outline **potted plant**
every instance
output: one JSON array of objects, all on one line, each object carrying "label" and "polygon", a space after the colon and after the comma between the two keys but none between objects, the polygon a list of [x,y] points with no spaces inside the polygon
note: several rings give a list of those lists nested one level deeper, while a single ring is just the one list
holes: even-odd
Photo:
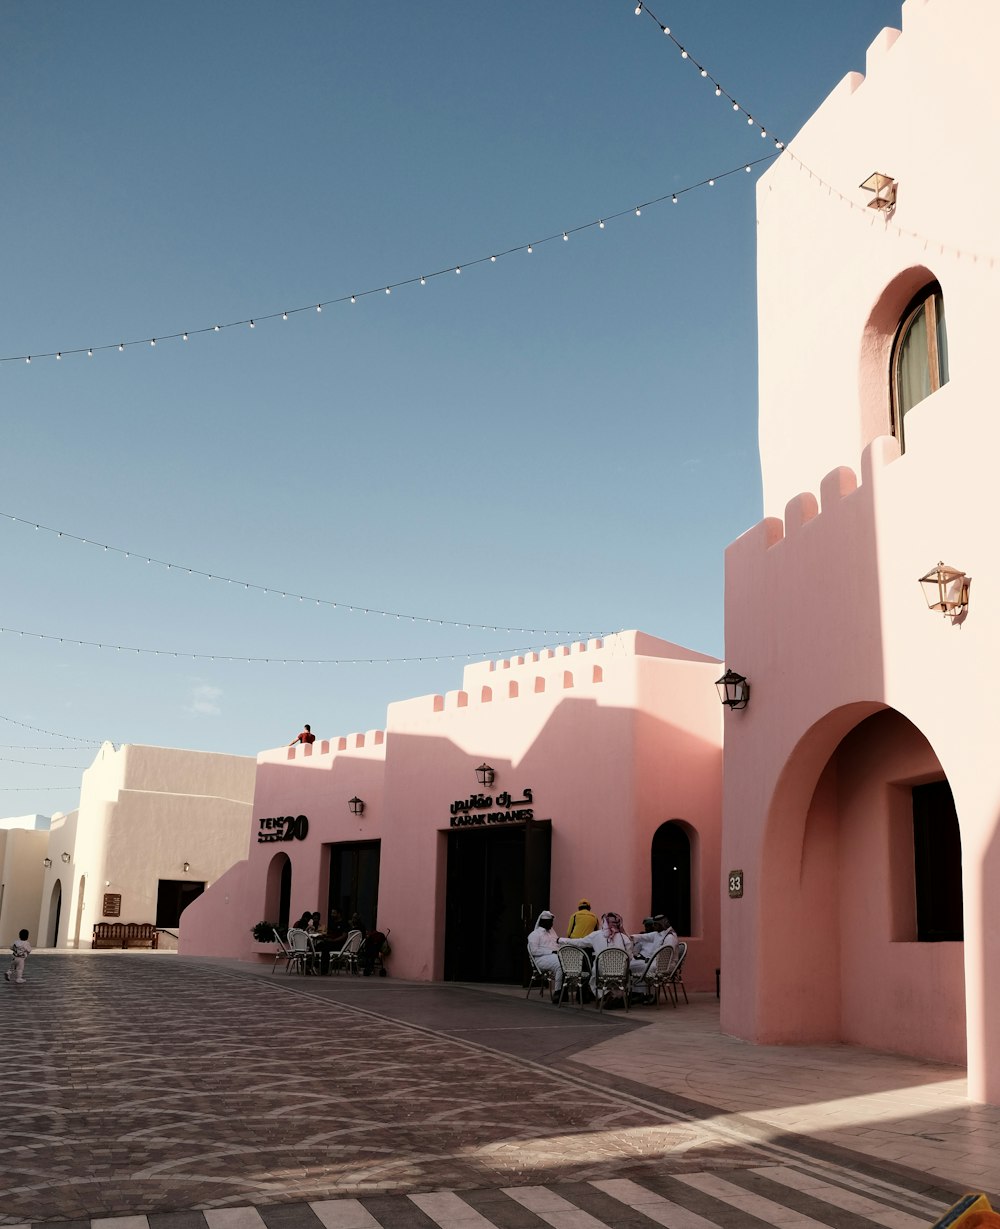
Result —
[{"label": "potted plant", "polygon": [[266,921],[260,921],[252,927],[252,933],[254,940],[260,943],[269,943],[275,941],[275,925]]}]

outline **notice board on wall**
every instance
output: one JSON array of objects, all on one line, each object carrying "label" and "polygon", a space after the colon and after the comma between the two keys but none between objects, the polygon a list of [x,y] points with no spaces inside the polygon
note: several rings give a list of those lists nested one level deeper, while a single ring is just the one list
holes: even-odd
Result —
[{"label": "notice board on wall", "polygon": [[119,917],[121,913],[121,894],[115,893],[105,893],[103,897],[103,910],[102,912],[104,917]]}]

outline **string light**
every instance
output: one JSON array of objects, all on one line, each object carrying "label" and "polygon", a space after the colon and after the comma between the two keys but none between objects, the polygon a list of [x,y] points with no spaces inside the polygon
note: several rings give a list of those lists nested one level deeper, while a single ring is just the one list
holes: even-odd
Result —
[{"label": "string light", "polygon": [[376,608],[277,589],[273,587],[198,569],[172,561],[163,560],[145,552],[137,552],[86,538],[70,532],[27,520],[11,514],[0,512],[0,517],[13,523],[84,545],[92,546],[121,555],[126,559],[133,555],[143,559],[149,565],[156,565],[163,568],[243,587],[244,591],[252,590],[267,595],[296,598],[334,609],[338,608],[349,612],[409,619],[413,622],[473,630],[549,637],[590,638],[590,634],[576,629],[512,626],[462,621]]},{"label": "string light", "polygon": [[31,631],[0,626],[0,634],[11,634],[78,647],[91,647],[150,656],[171,656],[178,659],[236,663],[255,665],[287,665],[336,666],[370,664],[387,665],[464,660],[489,660],[513,657],[539,651],[531,646],[525,646],[413,656],[389,657],[311,659],[215,654],[159,649],[85,640],[72,637],[63,637]]},{"label": "string light", "polygon": [[[0,757],[0,762],[31,766],[50,767],[55,767],[70,770],[76,770],[83,771],[90,765],[72,765],[47,762],[27,761],[6,757]],[[78,748],[71,748],[75,751]]]},{"label": "string light", "polygon": [[[644,3],[635,9],[637,16],[645,12],[666,36],[670,38],[679,51],[682,59],[691,62],[698,70],[700,77],[709,81],[714,88],[716,97],[724,96],[731,102],[734,111],[746,113],[748,125],[754,125],[758,122],[728,93],[717,79],[712,75],[707,67],[699,62],[690,52],[671,32],[670,28],[660,22],[653,12]],[[784,149],[784,143],[775,138],[774,143],[779,152]],[[766,128],[761,125],[761,138],[767,138]]]},{"label": "string light", "polygon": [[[48,730],[28,724],[5,715],[0,715],[0,720],[30,731],[52,737],[56,737],[93,746],[100,746],[102,741],[98,739],[86,739],[76,736]],[[76,750],[76,748],[67,748],[67,750]]]},{"label": "string light", "polygon": [[[356,304],[358,298],[374,294],[381,290],[389,296],[393,289],[411,285],[426,285],[427,281],[449,272],[460,274],[463,270],[486,263],[496,263],[500,258],[519,252],[533,253],[536,246],[557,239],[567,239],[570,235],[590,229],[605,229],[607,222],[616,220],[633,211],[638,218],[644,208],[672,199],[672,193],[653,198],[634,207],[601,216],[587,223],[563,228],[543,238],[457,264],[451,264],[434,272],[403,279],[375,288],[327,299],[314,304],[244,318],[150,338],[133,339],[116,343],[48,351],[29,355],[14,355],[0,356],[0,363],[23,361],[30,364],[33,359],[63,357],[85,353],[92,357],[95,352],[117,348],[120,353],[143,340],[153,346],[161,342],[177,339],[188,341],[191,336],[244,326],[256,328],[261,322],[278,318],[287,321],[291,315],[311,310],[321,313],[324,307],[342,303]],[[684,193],[709,184],[705,178],[678,191]],[[762,164],[777,155],[756,159],[751,165]],[[712,177],[718,181],[734,172],[726,171]],[[784,148],[776,141],[779,150]]]}]

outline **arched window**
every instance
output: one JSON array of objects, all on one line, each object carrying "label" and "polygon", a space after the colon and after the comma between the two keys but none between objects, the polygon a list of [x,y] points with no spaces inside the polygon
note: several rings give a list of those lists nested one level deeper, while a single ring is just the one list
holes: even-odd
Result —
[{"label": "arched window", "polygon": [[908,305],[902,317],[892,349],[891,366],[893,430],[900,442],[901,449],[905,447],[903,425],[906,412],[949,381],[948,352],[944,305],[940,284],[933,282],[923,288]]},{"label": "arched window", "polygon": [[669,821],[659,826],[654,835],[651,850],[651,913],[665,914],[679,935],[691,935],[692,902],[691,897],[691,844],[685,825],[677,821]]}]

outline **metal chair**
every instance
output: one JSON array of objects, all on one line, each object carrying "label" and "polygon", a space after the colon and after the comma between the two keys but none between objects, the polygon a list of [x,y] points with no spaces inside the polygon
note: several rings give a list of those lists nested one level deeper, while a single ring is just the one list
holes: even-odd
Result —
[{"label": "metal chair", "polygon": [[286,968],[286,973],[291,969],[302,974],[308,974],[314,971],[316,959],[316,953],[309,936],[305,930],[294,928],[290,928],[287,934],[287,941],[290,959]]},{"label": "metal chair", "polygon": [[344,943],[340,949],[330,954],[330,973],[339,973],[342,969],[355,975],[358,971],[358,953],[364,936],[360,930],[352,930],[348,934]]},{"label": "metal chair", "polygon": [[673,1006],[678,1006],[678,987],[684,995],[685,1003],[689,1002],[683,981],[682,968],[688,952],[688,944],[682,940],[678,945],[676,951],[676,960],[672,966],[669,977],[666,983],[666,988],[671,995]]},{"label": "metal chair", "polygon": [[583,987],[589,980],[590,966],[583,948],[568,945],[559,947],[558,956],[562,972],[562,981],[556,1005],[560,1006],[565,997],[572,999],[575,994],[578,1006],[583,1007]]},{"label": "metal chair", "polygon": [[658,1007],[661,994],[666,998],[670,998],[669,981],[676,963],[676,952],[673,947],[663,946],[651,956],[642,975],[634,980],[646,986],[648,994],[653,997],[654,1004]]},{"label": "metal chair", "polygon": [[272,967],[272,975],[277,964],[283,961],[287,971],[292,958],[292,954],[291,950],[281,938],[276,929],[273,933],[273,938],[276,945],[276,950]]},{"label": "metal chair", "polygon": [[528,954],[531,970],[527,991],[526,998],[530,998],[532,990],[537,983],[539,987],[539,992],[542,997],[549,987],[554,975],[538,966],[529,950]]},{"label": "metal chair", "polygon": [[623,997],[626,1010],[629,1010],[630,980],[629,953],[619,947],[607,947],[598,954],[595,967],[595,990],[598,1010],[603,1011],[605,999],[611,994],[617,994]]}]

